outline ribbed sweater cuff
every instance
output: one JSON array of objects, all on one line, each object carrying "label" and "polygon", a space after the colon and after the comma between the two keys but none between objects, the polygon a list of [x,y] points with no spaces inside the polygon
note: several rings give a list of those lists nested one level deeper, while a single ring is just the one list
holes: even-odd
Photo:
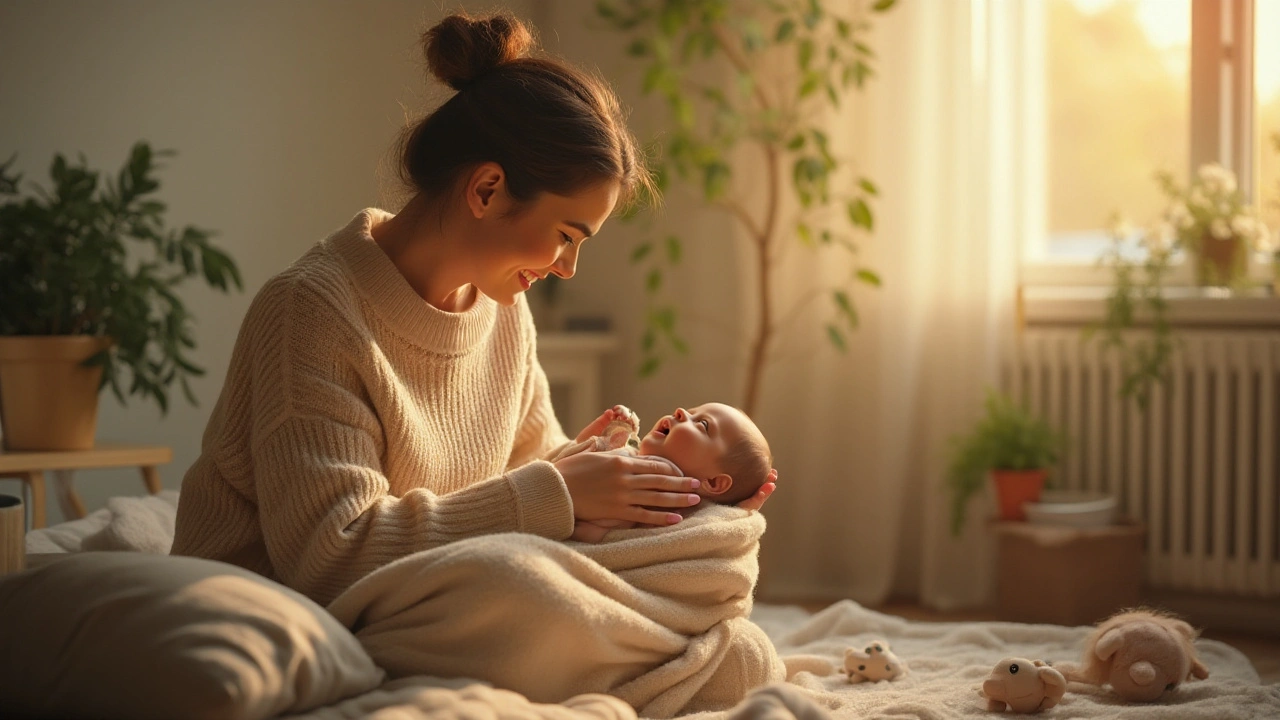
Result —
[{"label": "ribbed sweater cuff", "polygon": [[536,461],[509,472],[506,476],[516,496],[519,531],[562,541],[573,533],[574,519],[572,501],[562,477],[551,462]]}]

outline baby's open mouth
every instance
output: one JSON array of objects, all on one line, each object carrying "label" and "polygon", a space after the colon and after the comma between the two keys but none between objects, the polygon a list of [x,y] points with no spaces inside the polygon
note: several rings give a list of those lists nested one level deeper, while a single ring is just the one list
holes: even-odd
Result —
[{"label": "baby's open mouth", "polygon": [[658,424],[654,431],[660,435],[665,437],[669,434],[671,427],[671,422],[669,418],[663,418]]}]

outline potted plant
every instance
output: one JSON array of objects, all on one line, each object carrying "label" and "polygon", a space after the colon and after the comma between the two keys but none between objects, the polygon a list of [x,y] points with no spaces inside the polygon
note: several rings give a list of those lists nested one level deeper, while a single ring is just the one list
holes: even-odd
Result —
[{"label": "potted plant", "polygon": [[947,480],[952,499],[951,532],[957,536],[963,528],[968,501],[984,487],[989,475],[996,489],[1000,519],[1005,520],[1024,520],[1023,503],[1038,501],[1050,468],[1056,464],[1066,440],[1046,422],[1036,417],[1003,394],[989,391],[985,403],[985,414],[967,434],[951,438],[953,446]]},{"label": "potted plant", "polygon": [[[1198,286],[1227,292],[1246,283],[1249,257],[1251,252],[1268,253],[1273,242],[1269,229],[1239,191],[1235,174],[1217,163],[1202,165],[1185,188],[1166,171],[1155,176],[1170,205],[1153,227],[1136,234],[1145,256],[1140,262],[1129,259],[1123,250],[1133,233],[1117,216],[1112,228],[1113,247],[1100,262],[1113,270],[1115,278],[1101,324],[1086,329],[1086,337],[1101,331],[1104,345],[1121,353],[1122,367],[1121,396],[1134,398],[1140,408],[1146,408],[1153,383],[1164,379],[1175,347],[1163,287],[1175,258],[1180,255],[1192,261],[1195,279]],[[1147,338],[1126,338],[1126,334],[1137,322],[1140,315],[1153,330]]]},{"label": "potted plant", "polygon": [[242,288],[238,268],[227,255],[209,243],[210,231],[190,226],[177,230],[164,227],[166,205],[153,197],[160,185],[153,176],[155,158],[173,155],[138,142],[118,175],[99,184],[99,173],[90,169],[82,155],[77,165],[56,154],[51,165],[52,192],[32,183],[33,193],[20,195],[21,174],[9,174],[16,157],[0,166],[0,287],[4,287],[4,302],[0,304],[0,423],[6,450],[73,450],[93,447],[98,393],[107,384],[123,403],[127,394],[149,397],[167,412],[169,387],[177,381],[190,402],[196,403],[188,379],[204,373],[186,354],[194,347],[190,315],[175,290],[187,278],[198,275],[216,289]]}]

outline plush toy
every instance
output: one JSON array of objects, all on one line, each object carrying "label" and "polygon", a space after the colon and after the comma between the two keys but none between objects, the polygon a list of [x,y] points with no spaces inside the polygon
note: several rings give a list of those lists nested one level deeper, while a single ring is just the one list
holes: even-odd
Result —
[{"label": "plush toy", "polygon": [[1189,624],[1172,616],[1142,609],[1120,613],[1102,622],[1087,640],[1082,662],[1079,666],[1063,664],[1064,674],[1069,680],[1098,685],[1110,684],[1116,694],[1131,702],[1148,702],[1156,700],[1166,691],[1175,689],[1180,683],[1193,677],[1203,679],[1208,677],[1208,670],[1198,659],[1192,642],[1197,633]]},{"label": "plush toy", "polygon": [[850,683],[858,683],[866,681],[894,680],[905,675],[908,670],[907,665],[892,652],[888,643],[880,640],[873,641],[862,651],[852,648],[846,649],[845,654],[844,670]]},{"label": "plush toy", "polygon": [[983,683],[980,694],[987,698],[987,709],[993,711],[1005,711],[1006,705],[1011,712],[1034,713],[1056,706],[1063,696],[1067,685],[1063,674],[1039,660],[1033,661],[1025,658],[1009,657],[1000,661]]},{"label": "plush toy", "polygon": [[638,449],[639,443],[638,433],[639,427],[639,418],[635,413],[625,406],[616,404],[611,410],[613,417],[595,441],[595,451],[602,451],[615,450],[627,445],[634,449]]}]

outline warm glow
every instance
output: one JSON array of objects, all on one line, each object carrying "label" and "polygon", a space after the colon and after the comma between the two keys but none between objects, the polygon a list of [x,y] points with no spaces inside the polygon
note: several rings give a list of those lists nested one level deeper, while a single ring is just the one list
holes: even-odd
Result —
[{"label": "warm glow", "polygon": [[1155,218],[1166,203],[1152,177],[1156,170],[1167,170],[1185,178],[1190,134],[1189,91],[1191,15],[1190,0],[1050,0],[1046,3],[1048,174],[1048,221],[1053,255],[1091,261],[1108,244],[1103,230],[1113,212],[1119,211],[1135,219]]}]

